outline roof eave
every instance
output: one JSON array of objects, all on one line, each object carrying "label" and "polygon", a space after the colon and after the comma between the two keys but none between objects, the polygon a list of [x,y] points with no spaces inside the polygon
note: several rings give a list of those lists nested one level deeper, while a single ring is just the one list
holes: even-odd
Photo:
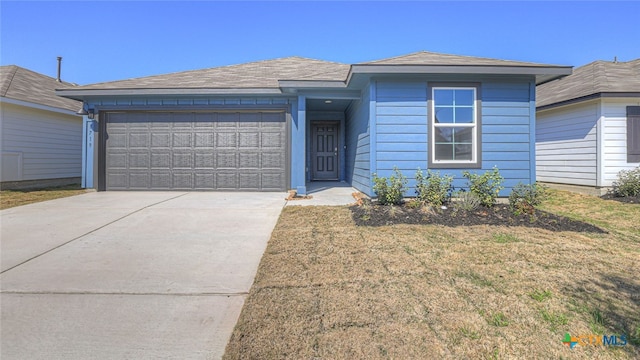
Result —
[{"label": "roof eave", "polygon": [[536,111],[540,111],[574,104],[600,98],[626,97],[640,97],[640,92],[599,92],[575,98],[560,101],[549,104],[538,106],[536,107]]},{"label": "roof eave", "polygon": [[497,65],[493,66],[489,65],[384,65],[360,64],[358,65],[352,65],[347,77],[346,84],[349,84],[354,74],[358,73],[363,74],[470,74],[493,75],[533,75],[536,79],[536,84],[539,84],[572,74],[572,66],[515,66]]},{"label": "roof eave", "polygon": [[2,96],[0,99],[0,103],[4,103],[23,106],[36,109],[71,115],[77,116],[76,111],[78,110],[72,110],[68,108],[65,108],[48,105],[45,105],[31,102],[15,99],[8,97]]},{"label": "roof eave", "polygon": [[296,93],[301,90],[342,90],[347,88],[347,84],[343,81],[329,80],[279,80],[278,82],[281,89],[283,93]]}]

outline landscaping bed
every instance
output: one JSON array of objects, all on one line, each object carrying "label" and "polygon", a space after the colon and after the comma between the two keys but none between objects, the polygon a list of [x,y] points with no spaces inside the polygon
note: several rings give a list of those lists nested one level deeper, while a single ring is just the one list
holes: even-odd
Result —
[{"label": "landscaping bed", "polygon": [[484,225],[537,227],[554,231],[568,231],[602,233],[607,232],[594,225],[537,209],[532,210],[532,214],[524,214],[516,215],[508,205],[498,205],[488,208],[484,207],[469,211],[456,209],[455,205],[435,208],[422,206],[410,201],[402,205],[396,206],[371,204],[355,205],[350,208],[355,224],[359,226],[381,226],[399,224],[425,224],[441,225],[453,227],[462,226]]}]

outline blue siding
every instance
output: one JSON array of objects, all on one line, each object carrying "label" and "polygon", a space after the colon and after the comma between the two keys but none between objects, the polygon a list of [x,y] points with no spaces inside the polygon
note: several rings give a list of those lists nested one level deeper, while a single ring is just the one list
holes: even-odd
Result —
[{"label": "blue siding", "polygon": [[428,132],[427,115],[427,81],[400,82],[378,81],[377,93],[376,114],[375,119],[377,134],[377,156],[376,167],[378,176],[389,177],[396,166],[410,180],[409,185],[411,189],[407,192],[406,196],[414,196],[415,174],[418,167],[424,170],[427,166],[427,136]]},{"label": "blue siding", "polygon": [[345,131],[346,153],[345,159],[346,181],[350,183],[355,188],[364,193],[371,195],[370,144],[370,133],[369,123],[370,113],[369,109],[370,99],[369,89],[367,86],[362,93],[362,100],[354,101],[346,113]]},{"label": "blue siding", "polygon": [[212,97],[208,98],[196,97],[190,98],[186,97],[184,98],[129,98],[123,99],[109,98],[105,98],[98,100],[89,102],[89,107],[100,106],[122,106],[125,111],[127,107],[154,106],[187,106],[194,105],[198,106],[213,105],[285,105],[295,103],[296,98],[264,97]]},{"label": "blue siding", "polygon": [[[500,195],[506,197],[518,182],[529,183],[535,180],[532,146],[533,140],[531,133],[535,106],[531,89],[532,79],[524,78],[520,81],[500,81],[493,79],[468,78],[466,81],[481,83],[482,117],[481,154],[482,168],[469,171],[481,173],[497,166],[505,180],[505,188]],[[375,117],[377,146],[375,150],[377,174],[381,176],[390,176],[394,167],[398,167],[409,180],[410,188],[406,196],[414,196],[415,173],[417,168],[427,169],[428,161],[427,80],[423,81],[400,82],[384,81],[377,81],[377,99]],[[462,176],[463,169],[436,169],[442,174],[450,174],[455,176],[454,186],[459,189],[466,187],[466,180]],[[438,77],[438,82],[446,81]]]}]

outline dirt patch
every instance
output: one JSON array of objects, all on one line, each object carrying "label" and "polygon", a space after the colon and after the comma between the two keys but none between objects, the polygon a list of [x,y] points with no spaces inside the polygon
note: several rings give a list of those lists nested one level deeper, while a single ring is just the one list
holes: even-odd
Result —
[{"label": "dirt patch", "polygon": [[288,192],[288,196],[284,199],[287,201],[298,200],[302,200],[311,199],[314,197],[310,195],[298,195],[296,190],[291,190],[289,191]]},{"label": "dirt patch", "polygon": [[472,211],[458,210],[453,207],[435,208],[416,207],[407,203],[400,206],[364,205],[350,207],[354,222],[359,226],[384,226],[398,224],[423,224],[442,225],[452,227],[463,226],[486,225],[507,226],[511,227],[516,226],[539,228],[555,231],[567,231],[601,233],[606,233],[606,231],[594,225],[537,209],[531,214],[515,215],[508,205],[497,205],[491,208],[482,208]]}]

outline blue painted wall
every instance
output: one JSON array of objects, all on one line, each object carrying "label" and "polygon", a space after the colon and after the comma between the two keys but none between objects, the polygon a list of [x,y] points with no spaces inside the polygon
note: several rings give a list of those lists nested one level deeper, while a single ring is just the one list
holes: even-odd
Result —
[{"label": "blue painted wall", "polygon": [[[518,182],[531,183],[535,181],[534,142],[532,133],[535,122],[535,103],[532,78],[508,79],[465,77],[457,76],[451,79],[440,77],[432,81],[464,81],[481,83],[482,145],[482,168],[469,171],[481,173],[497,166],[505,180],[504,184],[505,188],[500,195],[507,196]],[[424,172],[428,167],[428,157],[427,86],[431,78],[418,81],[377,81],[377,87],[375,113],[370,117],[375,126],[375,172],[380,176],[389,177],[395,165],[409,180],[410,189],[405,196],[415,196],[415,170],[420,167]],[[466,179],[462,177],[462,169],[436,169],[442,174],[450,174],[455,176],[454,184],[455,188],[466,188]]]},{"label": "blue painted wall", "polygon": [[371,160],[370,151],[370,106],[371,98],[370,93],[372,86],[368,85],[362,92],[362,99],[357,101],[353,101],[351,105],[346,111],[345,132],[345,141],[346,145],[345,158],[345,179],[355,188],[371,196],[371,171],[370,164]]}]

